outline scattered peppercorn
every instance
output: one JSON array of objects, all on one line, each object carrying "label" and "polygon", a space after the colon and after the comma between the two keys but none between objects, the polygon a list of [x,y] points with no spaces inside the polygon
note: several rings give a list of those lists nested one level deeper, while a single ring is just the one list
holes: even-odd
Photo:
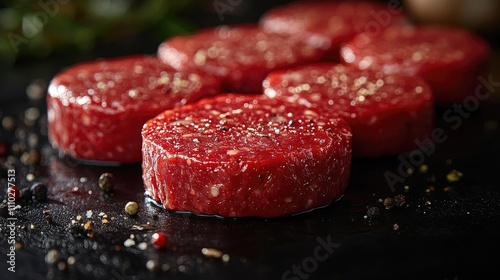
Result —
[{"label": "scattered peppercorn", "polygon": [[88,231],[92,230],[93,224],[93,222],[92,221],[88,221],[84,224],[84,228],[87,232]]},{"label": "scattered peppercorn", "polygon": [[460,180],[460,179],[463,175],[463,173],[457,170],[453,170],[447,174],[446,177],[447,181],[450,182],[455,182]]},{"label": "scattered peppercorn", "polygon": [[17,156],[20,155],[26,151],[26,146],[24,144],[20,143],[14,143],[11,148],[13,155]]},{"label": "scattered peppercorn", "polygon": [[158,267],[158,263],[157,262],[153,260],[149,260],[146,264],[147,269],[152,272],[156,271]]},{"label": "scattered peppercorn", "polygon": [[392,209],[390,208],[394,207],[395,203],[394,199],[389,197],[384,199],[383,204],[386,210],[387,209]]},{"label": "scattered peppercorn", "polygon": [[38,135],[34,133],[30,133],[27,138],[27,142],[29,147],[34,148],[36,148],[38,146],[39,140]]},{"label": "scattered peppercorn", "polygon": [[423,174],[427,173],[429,168],[428,169],[428,165],[424,164],[423,164],[419,166],[419,172]]},{"label": "scattered peppercorn", "polygon": [[22,154],[20,159],[23,164],[30,165],[36,165],[40,163],[41,157],[39,152],[35,150],[31,150],[33,151],[27,151]]},{"label": "scattered peppercorn", "polygon": [[156,247],[161,248],[165,248],[167,245],[168,239],[164,232],[157,232],[153,234],[151,238],[151,243],[153,243]]},{"label": "scattered peppercorn", "polygon": [[47,200],[47,188],[45,184],[40,183],[36,183],[31,186],[31,190],[33,195],[33,198],[37,201],[43,201]]},{"label": "scattered peppercorn", "polygon": [[142,242],[138,244],[137,247],[138,248],[141,250],[146,250],[148,245],[147,244],[146,242]]},{"label": "scattered peppercorn", "polygon": [[58,250],[54,249],[52,249],[46,254],[45,259],[46,263],[51,265],[56,263],[60,258],[60,252]]},{"label": "scattered peppercorn", "polygon": [[99,179],[98,184],[100,189],[106,192],[109,192],[113,190],[114,184],[114,179],[112,174],[108,172],[104,173],[99,177]]},{"label": "scattered peppercorn", "polygon": [[70,256],[69,258],[68,256],[67,263],[69,265],[74,265],[76,262],[76,258],[74,256]]},{"label": "scattered peppercorn", "polygon": [[219,250],[212,248],[202,248],[201,252],[205,257],[218,258],[222,257],[223,255],[223,253]]},{"label": "scattered peppercorn", "polygon": [[59,267],[57,268],[61,271],[62,271],[66,270],[67,266],[66,262],[64,261],[60,261],[57,266]]},{"label": "scattered peppercorn", "polygon": [[129,201],[125,206],[125,211],[128,215],[133,216],[137,214],[138,212],[139,205],[135,202]]},{"label": "scattered peppercorn", "polygon": [[377,218],[380,214],[379,208],[377,207],[371,207],[369,208],[368,208],[367,212],[367,216],[370,218]]},{"label": "scattered peppercorn", "polygon": [[40,111],[39,109],[34,107],[29,107],[31,108],[26,109],[24,113],[24,123],[29,126],[33,126],[39,118],[40,116]]},{"label": "scattered peppercorn", "polygon": [[45,95],[45,87],[46,87],[45,83],[41,80],[34,80],[26,89],[26,94],[29,99],[34,102],[42,100]]},{"label": "scattered peppercorn", "polygon": [[135,245],[137,243],[132,239],[130,238],[124,241],[124,246],[128,248],[129,247],[131,247]]},{"label": "scattered peppercorn", "polygon": [[35,179],[35,175],[31,173],[30,173],[26,175],[26,178],[28,182],[33,182]]},{"label": "scattered peppercorn", "polygon": [[394,196],[394,199],[396,206],[400,207],[404,205],[406,202],[405,196],[401,194]]},{"label": "scattered peppercorn", "polygon": [[15,129],[16,125],[16,119],[14,117],[10,116],[7,116],[2,119],[2,127],[7,131],[13,131]]}]

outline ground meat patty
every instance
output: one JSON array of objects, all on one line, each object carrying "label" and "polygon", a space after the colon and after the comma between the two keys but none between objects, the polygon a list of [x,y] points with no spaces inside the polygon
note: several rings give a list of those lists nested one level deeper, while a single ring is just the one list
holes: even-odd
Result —
[{"label": "ground meat patty", "polygon": [[49,138],[54,147],[65,153],[77,158],[85,160],[126,163],[141,161],[141,128],[146,121],[167,109],[193,102],[219,92],[219,84],[217,80],[204,74],[182,73],[167,67],[155,58],[143,55],[102,60],[75,65],[56,75],[50,83],[47,100],[49,123]]},{"label": "ground meat patty", "polygon": [[433,127],[433,104],[431,91],[427,83],[419,77],[410,77],[394,74],[385,74],[368,70],[360,70],[351,66],[346,66],[339,64],[316,64],[283,71],[272,72],[264,82],[264,91],[266,95],[273,98],[289,100],[305,105],[319,114],[328,117],[340,116],[346,119],[352,128],[353,136],[353,154],[359,157],[363,156],[370,157],[403,153],[417,147],[414,140],[422,140],[429,134]]},{"label": "ground meat patty", "polygon": [[266,75],[272,70],[299,65],[319,60],[325,52],[317,48],[314,48],[294,37],[275,34],[267,34],[260,30],[257,25],[248,25],[226,26],[201,30],[191,35],[174,37],[167,40],[159,46],[158,55],[162,61],[178,70],[187,71],[200,70],[217,77],[222,81],[223,90],[227,92],[236,92],[249,93],[262,92],[261,84]]},{"label": "ground meat patty", "polygon": [[475,90],[479,83],[477,78],[487,72],[489,65],[490,49],[486,42],[477,36],[466,30],[448,27],[428,26],[408,27],[393,27],[385,30],[377,36],[359,36],[349,41],[342,47],[341,54],[343,61],[361,69],[369,69],[391,73],[404,73],[411,76],[420,75],[431,85],[437,103],[444,105],[458,102],[462,103],[467,96],[474,94]]},{"label": "ground meat patty", "polygon": [[260,24],[265,31],[275,33],[298,36],[303,36],[312,46],[319,46],[324,49],[329,49],[330,58],[338,61],[339,55],[340,44],[345,41],[352,38],[359,33],[366,32],[370,35],[376,34],[391,25],[401,25],[407,23],[408,20],[402,9],[401,5],[386,5],[379,3],[364,1],[357,1],[353,2],[343,1],[330,2],[299,1],[274,8],[264,14],[260,20]]},{"label": "ground meat patty", "polygon": [[142,131],[143,141],[143,176],[146,190],[153,199],[161,203],[166,209],[188,211],[200,214],[213,214],[228,217],[242,217],[246,216],[273,217],[296,213],[328,204],[342,195],[348,183],[351,158],[351,133],[347,123],[341,119],[321,117],[303,106],[259,96],[230,94],[202,100],[198,103],[167,111],[147,122]]}]

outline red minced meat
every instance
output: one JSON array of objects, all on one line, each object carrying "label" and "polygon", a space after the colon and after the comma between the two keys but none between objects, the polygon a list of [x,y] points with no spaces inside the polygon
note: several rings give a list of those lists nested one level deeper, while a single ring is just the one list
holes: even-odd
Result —
[{"label": "red minced meat", "polygon": [[377,34],[382,30],[390,26],[408,24],[410,21],[403,12],[402,7],[391,5],[366,1],[335,1],[331,2],[309,1],[297,1],[292,3],[276,7],[265,13],[261,18],[259,23],[265,31],[269,32],[303,37],[311,46],[319,46],[320,48],[328,50],[328,56],[330,60],[339,61],[339,52],[341,44],[346,41],[361,33],[366,32],[370,35]]},{"label": "red minced meat", "polygon": [[141,162],[141,128],[145,122],[165,110],[193,102],[205,97],[219,93],[220,85],[216,79],[205,74],[182,73],[166,66],[154,57],[140,55],[100,60],[75,65],[57,74],[50,83],[47,97],[49,138],[53,146],[62,152],[81,160],[120,163]]},{"label": "red minced meat", "polygon": [[326,51],[312,47],[296,37],[277,34],[269,34],[262,31],[257,25],[246,24],[231,26],[221,26],[214,28],[203,29],[191,35],[182,35],[167,39],[158,47],[158,57],[166,64],[180,71],[203,71],[220,79],[222,83],[222,90],[226,92],[257,93],[261,91],[262,82],[266,75],[273,70],[306,64],[312,62],[319,61]]},{"label": "red minced meat", "polygon": [[455,103],[463,103],[468,96],[474,95],[479,84],[478,77],[486,74],[489,68],[490,60],[490,47],[483,39],[467,30],[453,27],[431,26],[407,26],[405,27],[392,27],[385,30],[376,36],[365,36],[361,34],[346,43],[341,50],[341,57],[344,62],[360,69],[370,69],[376,71],[382,71],[389,74],[400,73],[412,76],[419,75],[429,83],[435,95],[435,100],[438,105],[449,105]]},{"label": "red minced meat", "polygon": [[395,155],[409,151],[417,147],[415,140],[424,140],[432,131],[434,124],[434,107],[431,89],[425,81],[418,77],[411,77],[395,74],[386,74],[369,70],[360,70],[351,66],[329,63],[320,63],[271,73],[264,82],[264,92],[268,97],[287,100],[302,104],[322,115],[328,117],[342,117],[351,125],[353,136],[353,154],[357,157],[372,157],[388,155]]},{"label": "red minced meat", "polygon": [[143,177],[146,190],[150,197],[163,205],[166,209],[227,217],[276,217],[297,213],[326,205],[341,197],[348,184],[351,159],[351,135],[349,125],[341,119],[320,116],[303,106],[279,100],[270,99],[263,96],[229,94],[203,100],[194,104],[166,111],[155,118],[147,122],[143,129]]}]

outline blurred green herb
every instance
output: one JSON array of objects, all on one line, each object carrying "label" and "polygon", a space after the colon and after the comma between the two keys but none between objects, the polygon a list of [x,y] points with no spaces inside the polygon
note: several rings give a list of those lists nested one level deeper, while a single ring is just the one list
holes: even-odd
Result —
[{"label": "blurred green herb", "polygon": [[178,34],[190,32],[195,29],[193,24],[177,15],[194,6],[195,0],[172,1],[154,0],[85,0],[81,1],[61,0],[8,0],[0,5],[0,58],[7,64],[13,64],[18,58],[29,56],[43,58],[58,50],[65,49],[75,49],[83,51],[91,50],[98,42],[108,43],[127,36],[132,36],[151,29],[157,36],[164,38]]}]

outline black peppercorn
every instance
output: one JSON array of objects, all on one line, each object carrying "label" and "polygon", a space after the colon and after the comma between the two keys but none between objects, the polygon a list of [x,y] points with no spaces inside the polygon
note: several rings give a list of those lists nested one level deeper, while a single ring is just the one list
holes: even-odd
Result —
[{"label": "black peppercorn", "polygon": [[400,194],[401,195],[396,195],[394,198],[394,199],[396,206],[400,207],[403,206],[406,202],[406,200],[404,195]]},{"label": "black peppercorn", "polygon": [[100,189],[107,192],[113,191],[112,190],[114,186],[114,181],[113,176],[111,173],[105,172],[107,173],[103,173],[99,178],[98,184]]},{"label": "black peppercorn", "polygon": [[31,190],[33,197],[36,201],[45,201],[47,198],[47,188],[44,184],[40,183],[36,183],[32,185]]},{"label": "black peppercorn", "polygon": [[379,216],[380,212],[378,207],[370,207],[367,211],[367,216],[370,218],[377,218]]}]

